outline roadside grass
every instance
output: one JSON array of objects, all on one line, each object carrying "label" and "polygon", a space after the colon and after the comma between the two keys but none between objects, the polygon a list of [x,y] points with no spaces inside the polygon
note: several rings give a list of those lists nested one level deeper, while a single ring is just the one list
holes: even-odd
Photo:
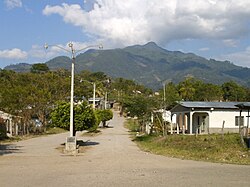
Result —
[{"label": "roadside grass", "polygon": [[48,128],[45,133],[46,134],[58,134],[66,132],[69,132],[66,130],[58,127],[54,127],[52,128]]},{"label": "roadside grass", "polygon": [[86,137],[94,137],[102,134],[100,130],[97,129],[93,131],[87,131],[81,134],[81,136]]},{"label": "roadside grass", "polygon": [[29,139],[42,136],[50,135],[54,134],[58,134],[62,133],[67,132],[67,131],[61,128],[55,127],[51,128],[47,128],[46,132],[42,132],[35,134],[32,133],[27,135],[22,135],[24,136],[20,135],[11,137],[8,137],[4,139],[0,140],[0,143],[5,143],[16,142]]},{"label": "roadside grass", "polygon": [[[168,135],[165,137],[155,135],[151,135],[133,136],[133,139],[142,150],[156,154],[177,158],[195,160],[213,162],[221,163],[238,164],[250,165],[250,152],[248,148],[243,148],[238,134],[224,134],[224,138],[219,134],[201,135],[197,136],[191,135],[184,135],[180,134],[178,135]],[[128,127],[132,126],[134,122],[128,121],[125,126]]]},{"label": "roadside grass", "polygon": [[136,135],[136,134],[139,130],[140,129],[139,125],[136,121],[132,119],[128,119],[128,121],[127,119],[124,125],[125,127],[126,128],[130,131],[131,135]]}]

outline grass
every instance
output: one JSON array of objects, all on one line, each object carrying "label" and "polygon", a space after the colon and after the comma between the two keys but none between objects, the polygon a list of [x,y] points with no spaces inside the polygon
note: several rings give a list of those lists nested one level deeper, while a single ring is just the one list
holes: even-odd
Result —
[{"label": "grass", "polygon": [[101,131],[97,129],[93,131],[88,131],[83,133],[81,136],[89,137],[93,137],[97,136],[101,134]]},{"label": "grass", "polygon": [[49,128],[47,129],[45,134],[58,134],[66,132],[68,132],[68,131],[58,127],[52,127],[54,128]]},{"label": "grass", "polygon": [[0,140],[0,143],[6,143],[15,142],[23,140],[25,140],[41,136],[56,134],[67,132],[67,131],[61,128],[55,127],[51,128],[49,128],[45,131],[47,132],[43,132],[36,134],[32,134],[32,133],[28,135],[18,136],[8,137],[4,139]]},{"label": "grass", "polygon": [[139,126],[139,125],[136,121],[132,119],[128,119],[125,124],[125,126],[124,124],[125,128],[129,129],[131,134],[136,134],[136,132],[138,132],[140,127]]},{"label": "grass", "polygon": [[[200,135],[196,137],[192,135],[169,135],[165,137],[159,136],[145,135],[137,137],[135,135],[133,140],[134,140],[142,150],[156,154],[177,158],[194,160],[214,162],[222,163],[239,164],[250,165],[250,154],[249,149],[243,148],[238,134],[225,134],[223,139],[220,134],[211,134],[209,135]],[[127,122],[131,124],[125,126],[128,127],[132,125],[131,122]]]}]

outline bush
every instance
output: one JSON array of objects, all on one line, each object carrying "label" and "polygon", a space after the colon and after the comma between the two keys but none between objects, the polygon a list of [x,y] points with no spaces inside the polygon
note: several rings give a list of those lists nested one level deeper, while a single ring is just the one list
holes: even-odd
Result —
[{"label": "bush", "polygon": [[[82,104],[74,106],[74,135],[76,131],[88,130],[90,129],[97,128],[96,125],[96,121],[97,123],[96,117],[92,108],[85,103],[82,103]],[[70,104],[66,102],[62,102],[57,105],[57,106],[52,112],[50,116],[52,124],[50,125],[53,127],[58,127],[62,128],[66,130],[69,130],[70,126]]]},{"label": "bush", "polygon": [[3,119],[1,117],[0,120],[0,140],[6,139],[7,137],[6,127]]},{"label": "bush", "polygon": [[107,109],[105,110],[96,110],[96,115],[100,123],[101,121],[103,125],[104,128],[106,125],[106,121],[108,121],[112,119],[113,117],[113,112],[111,110]]},{"label": "bush", "polygon": [[6,131],[0,128],[0,140],[6,139],[7,137]]}]

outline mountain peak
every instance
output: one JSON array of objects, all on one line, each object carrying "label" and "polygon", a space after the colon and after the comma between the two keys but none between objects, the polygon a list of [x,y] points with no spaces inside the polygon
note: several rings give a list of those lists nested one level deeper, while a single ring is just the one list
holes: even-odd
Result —
[{"label": "mountain peak", "polygon": [[156,43],[151,41],[152,42],[148,42],[148,43],[144,45],[144,47],[151,48],[159,48],[159,47]]}]

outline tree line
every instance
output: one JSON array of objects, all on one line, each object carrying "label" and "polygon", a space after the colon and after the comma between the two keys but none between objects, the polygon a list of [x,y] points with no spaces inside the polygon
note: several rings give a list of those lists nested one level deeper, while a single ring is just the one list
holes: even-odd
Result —
[{"label": "tree line", "polygon": [[[75,75],[75,90],[74,95],[75,102],[86,100],[93,96],[93,83],[96,82],[96,97],[105,97],[106,92],[110,100],[120,103],[121,114],[123,111],[132,116],[136,116],[143,120],[149,118],[151,111],[161,108],[165,108],[170,109],[179,101],[183,100],[188,101],[250,101],[250,89],[230,80],[222,85],[207,83],[192,77],[188,77],[177,85],[171,82],[164,84],[165,91],[162,89],[157,92],[160,94],[154,94],[154,91],[139,84],[132,80],[128,80],[123,78],[112,78],[102,72],[95,72],[83,71]],[[42,123],[42,125],[45,129],[49,124],[49,122],[54,121],[54,125],[59,124],[55,116],[60,115],[55,113],[56,109],[60,114],[60,107],[65,107],[65,110],[69,110],[67,107],[70,100],[70,81],[71,75],[69,71],[63,69],[51,72],[45,64],[34,64],[29,73],[17,73],[13,71],[5,70],[0,70],[0,110],[13,115],[18,116],[22,119],[22,123],[27,125],[22,131],[29,131],[29,127],[28,122],[33,118],[38,118]],[[82,115],[79,115],[76,120],[80,121],[81,128],[77,126],[77,130],[81,129],[92,128],[83,122]],[[83,114],[83,111],[88,111],[86,103],[82,103],[82,106],[76,107],[76,111]],[[69,123],[66,115],[63,128],[68,128]],[[99,122],[102,121],[105,125],[105,120],[101,120],[103,114],[99,114]],[[96,125],[97,119],[91,122]],[[63,112],[68,115],[69,112]]]},{"label": "tree line", "polygon": [[[32,65],[31,72],[23,73],[18,73],[8,70],[0,70],[0,110],[16,117],[13,122],[16,123],[21,123],[22,134],[32,133],[33,127],[30,122],[33,118],[41,120],[42,128],[44,131],[49,126],[57,126],[65,129],[69,129],[69,112],[70,90],[70,85],[71,73],[68,71],[63,69],[55,71],[50,71],[45,65],[39,64]],[[119,99],[125,95],[131,95],[134,90],[140,90],[142,92],[151,90],[137,84],[133,81],[127,80],[122,78],[112,79],[102,72],[95,72],[83,71],[75,75],[74,102],[79,103],[74,109],[74,116],[75,130],[82,130],[86,129],[95,130],[101,121],[105,127],[106,121],[112,118],[114,114],[109,110],[99,110],[93,111],[91,106],[88,105],[87,100],[93,96],[93,83],[96,83],[96,97],[105,97],[105,93],[108,93],[109,99],[114,100]]]},{"label": "tree line", "polygon": [[[165,101],[164,105],[169,108],[170,108],[174,105],[176,101],[182,101],[180,100],[187,101],[226,101],[224,102],[231,101],[240,101],[238,102],[250,101],[250,88],[246,87],[243,86],[233,81],[229,81],[222,84],[223,85],[218,85],[210,83],[206,83],[198,79],[191,77],[187,77],[186,79],[181,82],[177,84],[173,84],[172,82],[166,84],[165,87],[165,97],[164,101]],[[164,95],[162,89],[161,94],[162,95]]]}]

